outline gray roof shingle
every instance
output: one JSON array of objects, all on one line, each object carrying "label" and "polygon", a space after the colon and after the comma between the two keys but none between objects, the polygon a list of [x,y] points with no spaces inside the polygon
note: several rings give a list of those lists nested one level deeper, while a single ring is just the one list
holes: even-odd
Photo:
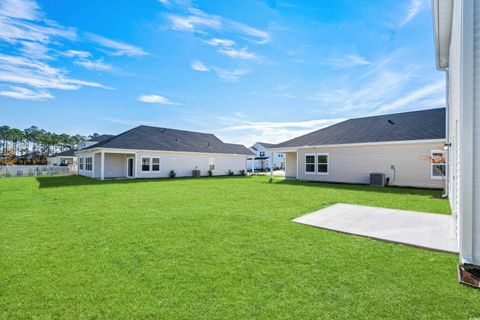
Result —
[{"label": "gray roof shingle", "polygon": [[252,152],[242,145],[225,143],[212,134],[173,129],[156,127],[142,125],[83,149],[86,150],[96,148],[111,148],[124,149],[147,150],[172,151],[185,152],[219,153],[228,154],[239,154],[252,155]]},{"label": "gray roof shingle", "polygon": [[445,121],[446,121],[445,108],[434,109],[401,113],[360,118],[347,120],[336,124],[313,132],[275,145],[271,148],[282,148],[308,146],[330,145],[381,142],[387,142],[417,140],[445,139],[446,135]]},{"label": "gray roof shingle", "polygon": [[93,137],[90,139],[86,141],[93,142],[101,142],[107,139],[114,137],[114,135],[102,134],[104,135],[95,136],[97,137]]},{"label": "gray roof shingle", "polygon": [[74,156],[76,151],[78,150],[76,149],[71,149],[58,153],[54,154],[53,157],[63,156],[65,157],[72,156],[72,157]]}]

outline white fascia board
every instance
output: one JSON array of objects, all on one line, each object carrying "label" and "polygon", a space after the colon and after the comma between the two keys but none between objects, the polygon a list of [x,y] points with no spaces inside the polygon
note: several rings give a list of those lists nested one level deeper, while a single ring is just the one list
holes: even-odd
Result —
[{"label": "white fascia board", "polygon": [[171,154],[173,153],[191,155],[212,155],[233,156],[252,157],[252,155],[244,154],[219,153],[194,152],[175,151],[161,150],[155,150],[133,149],[128,149],[106,148],[96,148],[92,149],[85,150],[85,149],[79,151],[78,154],[85,153],[94,153],[103,152],[108,153],[135,154],[139,152],[147,152],[156,153]]},{"label": "white fascia board", "polygon": [[438,70],[443,71],[448,70],[449,60],[449,53],[452,28],[453,6],[453,0],[432,0],[432,11],[434,30],[435,55],[436,59],[436,66]]}]

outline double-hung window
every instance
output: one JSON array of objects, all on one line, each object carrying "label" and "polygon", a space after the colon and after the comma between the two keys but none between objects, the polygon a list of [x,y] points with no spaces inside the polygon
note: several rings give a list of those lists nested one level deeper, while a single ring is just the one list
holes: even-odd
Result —
[{"label": "double-hung window", "polygon": [[211,171],[215,170],[215,163],[214,158],[209,158],[209,170]]},{"label": "double-hung window", "polygon": [[317,156],[317,173],[320,174],[324,174],[324,175],[328,174],[328,154],[324,153],[318,153]]},{"label": "double-hung window", "polygon": [[310,174],[314,174],[315,172],[315,154],[306,154],[305,157],[305,173]]},{"label": "double-hung window", "polygon": [[85,160],[82,156],[79,160],[79,169],[82,170],[84,169],[84,160]]},{"label": "double-hung window", "polygon": [[88,171],[92,171],[92,157],[86,157],[85,160],[85,170]]},{"label": "double-hung window", "polygon": [[305,154],[305,173],[307,174],[311,174],[328,175],[329,171],[329,157],[328,153],[312,153],[310,154]]},{"label": "double-hung window", "polygon": [[431,153],[431,178],[434,179],[442,179],[444,178],[446,173],[446,169],[445,152],[441,150],[432,150]]},{"label": "double-hung window", "polygon": [[160,158],[153,158],[151,159],[152,163],[152,171],[160,171]]},{"label": "double-hung window", "polygon": [[146,157],[142,157],[142,167],[141,167],[144,172],[150,171],[150,158]]}]

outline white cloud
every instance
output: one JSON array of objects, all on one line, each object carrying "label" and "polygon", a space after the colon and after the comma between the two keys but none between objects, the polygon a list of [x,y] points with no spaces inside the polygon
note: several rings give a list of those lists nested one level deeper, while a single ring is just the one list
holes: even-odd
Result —
[{"label": "white cloud", "polygon": [[141,48],[137,47],[133,45],[118,41],[114,40],[98,35],[90,33],[87,33],[87,37],[92,41],[100,45],[105,48],[109,49],[106,53],[116,56],[128,56],[132,57],[135,56],[144,56],[149,54]]},{"label": "white cloud", "polygon": [[253,52],[249,51],[245,48],[240,49],[230,48],[224,48],[219,50],[219,53],[226,55],[232,58],[238,59],[253,60],[257,60],[258,56]]},{"label": "white cloud", "polygon": [[213,46],[219,46],[230,47],[235,45],[235,41],[227,39],[224,39],[214,38],[212,39],[203,41],[207,44]]},{"label": "white cloud", "polygon": [[103,59],[92,60],[82,59],[83,60],[78,60],[74,62],[74,63],[83,67],[91,70],[104,71],[112,71],[114,70],[113,66],[110,65],[103,62]]},{"label": "white cloud", "polygon": [[68,50],[62,54],[66,55],[64,56],[70,57],[87,58],[91,56],[91,53],[86,51],[72,50]]},{"label": "white cloud", "polygon": [[342,118],[328,119],[318,119],[303,121],[272,122],[270,121],[251,121],[247,120],[243,117],[217,117],[218,121],[226,126],[213,131],[226,140],[247,145],[252,145],[256,142],[260,141],[272,143],[279,143],[311,132],[334,124],[346,120]]},{"label": "white cloud", "polygon": [[356,54],[351,54],[338,58],[336,58],[328,60],[327,64],[340,68],[348,68],[363,65],[367,65],[371,64],[371,62],[360,56]]},{"label": "white cloud", "polygon": [[270,41],[270,34],[267,32],[250,26],[242,23],[231,20],[225,20],[226,26],[227,24],[227,29],[231,29],[232,30],[248,36],[252,38],[256,43],[260,44],[264,44]]},{"label": "white cloud", "polygon": [[107,89],[111,89],[99,83],[69,78],[64,70],[52,67],[49,65],[36,60],[18,56],[13,56],[0,54],[0,82],[24,85],[39,89],[77,90],[83,86],[95,87]]},{"label": "white cloud", "polygon": [[35,101],[49,99],[53,98],[53,97],[48,91],[44,90],[39,90],[35,91],[22,87],[13,86],[6,90],[0,90],[0,96],[4,96],[21,100],[28,100]]},{"label": "white cloud", "polygon": [[406,95],[396,100],[386,104],[378,109],[377,108],[377,113],[382,113],[396,111],[408,107],[413,106],[418,107],[418,104],[425,100],[428,100],[427,108],[441,107],[445,105],[445,100],[444,96],[445,88],[445,84],[444,79],[435,83],[427,85],[421,88],[412,91]]},{"label": "white cloud", "polygon": [[172,25],[172,29],[177,30],[196,32],[202,32],[202,28],[213,29],[219,30],[222,25],[221,17],[215,15],[211,15],[204,12],[198,9],[193,8],[189,8],[190,15],[185,16],[175,15],[168,15],[167,17],[170,21]]},{"label": "white cloud", "polygon": [[251,27],[251,26],[216,15],[210,14],[196,8],[191,7],[188,9],[189,14],[185,15],[171,14],[166,16],[171,24],[171,28],[175,30],[195,32],[207,35],[209,30],[221,31],[230,31],[239,35],[246,36],[250,41],[261,44],[268,42],[271,36],[265,31]]},{"label": "white cloud", "polygon": [[169,6],[170,4],[169,0],[158,0],[160,3],[166,6]]},{"label": "white cloud", "polygon": [[38,20],[42,15],[38,5],[35,1],[31,0],[3,0],[0,4],[0,16],[5,16],[18,19],[33,20]]},{"label": "white cloud", "polygon": [[400,23],[400,26],[403,26],[409,23],[425,6],[425,0],[410,0],[410,3],[408,8],[407,13],[403,19]]},{"label": "white cloud", "polygon": [[241,77],[250,73],[248,70],[239,69],[229,70],[214,67],[213,69],[216,75],[223,80],[227,81],[232,82],[238,81]]},{"label": "white cloud", "polygon": [[165,105],[180,105],[180,103],[173,102],[171,101],[167,98],[163,96],[157,95],[142,95],[138,97],[138,101],[146,103],[153,103]]},{"label": "white cloud", "polygon": [[65,56],[84,59],[91,54],[83,51],[68,50],[62,54],[58,47],[65,45],[64,41],[76,41],[78,36],[76,28],[60,26],[57,22],[46,19],[45,14],[34,0],[0,0],[0,45],[5,45],[10,49],[9,54],[0,54],[0,81],[1,95],[22,100],[37,100],[50,99],[54,97],[50,90],[77,90],[83,87],[93,87],[107,89],[112,89],[97,82],[72,78],[66,69],[51,66],[50,62],[58,58],[58,53]]},{"label": "white cloud", "polygon": [[422,66],[418,65],[415,57],[411,57],[409,52],[404,50],[397,50],[373,62],[360,71],[348,73],[332,82],[327,79],[320,83],[321,90],[313,95],[303,94],[309,99],[314,101],[321,107],[332,108],[333,113],[355,115],[376,114],[391,111],[402,111],[440,107],[439,101],[444,97],[444,88],[442,76],[436,74],[426,77]]},{"label": "white cloud", "polygon": [[209,71],[209,68],[204,65],[201,61],[196,60],[191,62],[191,68],[196,71],[204,72]]}]

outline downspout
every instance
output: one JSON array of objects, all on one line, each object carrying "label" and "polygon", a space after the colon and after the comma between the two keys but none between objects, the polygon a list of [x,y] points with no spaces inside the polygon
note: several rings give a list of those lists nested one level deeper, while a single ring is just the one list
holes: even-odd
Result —
[{"label": "downspout", "polygon": [[450,144],[449,121],[449,113],[450,107],[449,96],[449,73],[447,68],[445,75],[446,81],[445,80],[446,86],[446,94],[445,92],[446,100],[446,113],[445,117],[446,121],[445,124],[446,136],[445,140],[446,142],[444,147],[445,157],[445,173],[444,188],[444,192],[441,198],[447,198],[449,195],[449,176],[450,168],[449,157],[450,147],[449,149]]}]

